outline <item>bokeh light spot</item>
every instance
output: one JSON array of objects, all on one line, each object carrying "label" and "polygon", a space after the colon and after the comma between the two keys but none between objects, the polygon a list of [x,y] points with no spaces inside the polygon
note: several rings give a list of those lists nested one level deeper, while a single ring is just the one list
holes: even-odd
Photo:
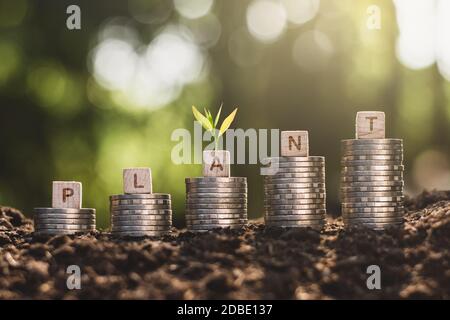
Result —
[{"label": "bokeh light spot", "polygon": [[267,0],[255,0],[248,6],[246,16],[247,24],[249,32],[257,39],[263,42],[273,42],[282,34],[285,29],[287,21],[287,14],[285,8],[278,2]]},{"label": "bokeh light spot", "polygon": [[281,0],[282,4],[286,9],[287,14],[287,18],[291,23],[298,24],[303,24],[313,19],[317,14],[319,10],[320,4],[320,0]]},{"label": "bokeh light spot", "polygon": [[209,13],[213,5],[214,1],[212,0],[174,0],[174,5],[177,12],[184,17],[190,19],[196,19],[204,16]]}]

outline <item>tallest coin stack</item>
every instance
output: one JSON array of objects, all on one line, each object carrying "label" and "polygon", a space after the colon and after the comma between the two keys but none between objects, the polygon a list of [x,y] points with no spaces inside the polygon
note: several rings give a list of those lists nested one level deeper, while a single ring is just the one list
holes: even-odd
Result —
[{"label": "tallest coin stack", "polygon": [[[343,221],[346,226],[361,224],[373,229],[384,229],[389,226],[402,224],[404,211],[403,202],[403,143],[401,139],[384,139],[384,114],[379,112],[360,112],[357,117],[357,139],[341,140],[342,155],[341,164],[341,193]],[[363,122],[368,121],[368,126],[364,127]],[[380,122],[378,126],[376,121]],[[367,132],[364,134],[365,128]]]}]

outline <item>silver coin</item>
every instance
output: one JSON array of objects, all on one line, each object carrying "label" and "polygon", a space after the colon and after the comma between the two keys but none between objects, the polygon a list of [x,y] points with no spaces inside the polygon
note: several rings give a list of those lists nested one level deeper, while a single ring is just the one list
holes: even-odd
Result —
[{"label": "silver coin", "polygon": [[313,165],[313,163],[307,162],[284,162],[280,163],[276,163],[277,168],[295,168],[300,172],[325,172],[325,167],[322,163],[322,165]]},{"label": "silver coin", "polygon": [[134,225],[134,226],[114,225],[112,227],[112,231],[115,232],[134,231],[166,231],[170,229],[172,227],[168,226],[156,226],[152,225],[138,226]]},{"label": "silver coin", "polygon": [[45,223],[38,223],[40,224],[35,224],[35,228],[40,230],[45,229],[63,229],[72,230],[72,229],[76,230],[80,230],[95,229],[95,224],[65,224]]},{"label": "silver coin", "polygon": [[364,166],[345,166],[340,169],[344,172],[363,171],[403,171],[405,166],[401,165],[376,165],[372,166],[366,165],[362,165]]},{"label": "silver coin", "polygon": [[371,214],[396,213],[403,213],[405,209],[404,208],[403,206],[399,205],[400,206],[382,207],[372,207],[352,208],[342,208],[342,214],[364,214],[366,213]]},{"label": "silver coin", "polygon": [[247,192],[225,193],[227,192],[219,193],[196,193],[190,192],[186,194],[187,199],[207,198],[214,199],[216,198],[223,199],[238,198],[247,199]]},{"label": "silver coin", "polygon": [[186,208],[186,213],[195,215],[196,214],[228,214],[226,213],[233,214],[245,213],[248,211],[245,209],[196,209]]},{"label": "silver coin", "polygon": [[215,225],[213,224],[221,225],[228,224],[226,225],[235,224],[245,224],[249,221],[246,219],[207,219],[209,220],[203,219],[204,220],[196,219],[186,219],[186,223],[190,225]]},{"label": "silver coin", "polygon": [[341,187],[340,190],[343,193],[366,192],[397,192],[403,192],[403,186],[365,186],[367,187],[361,186],[363,187]]},{"label": "silver coin", "polygon": [[[318,189],[317,187],[313,188],[305,188],[303,183],[295,183],[297,182],[290,183],[286,183],[276,182],[278,183],[272,182],[265,182],[264,184],[264,188],[272,190],[275,189],[294,189],[311,190]],[[325,188],[320,188],[323,189]]]},{"label": "silver coin", "polygon": [[402,156],[403,156],[403,150],[345,150],[341,152],[343,157],[354,156],[360,156],[381,155]]},{"label": "silver coin", "polygon": [[95,214],[96,210],[92,208],[83,208],[79,209],[71,208],[47,208],[37,207],[39,208],[34,208],[34,212],[37,213],[42,214],[40,213],[49,214]]},{"label": "silver coin", "polygon": [[244,177],[196,177],[194,178],[186,178],[185,181],[186,183],[209,182],[223,182],[242,183],[246,183],[248,178]]},{"label": "silver coin", "polygon": [[342,213],[342,217],[347,220],[361,218],[402,218],[404,213],[400,212],[382,212],[380,213]]},{"label": "silver coin", "polygon": [[170,215],[114,215],[112,216],[111,217],[111,221],[161,221],[172,221],[172,216]]},{"label": "silver coin", "polygon": [[321,156],[309,156],[305,157],[268,157],[263,159],[263,163],[274,162],[278,161],[281,162],[325,162],[325,157]]},{"label": "silver coin", "polygon": [[116,228],[124,226],[169,226],[173,225],[171,221],[159,220],[114,220],[112,225],[115,229]]},{"label": "silver coin", "polygon": [[272,199],[264,198],[264,204],[267,205],[275,206],[280,205],[301,205],[316,204],[320,204],[324,205],[326,200],[322,199],[291,199],[293,198],[287,199]]},{"label": "silver coin", "polygon": [[212,188],[229,188],[236,189],[234,188],[241,189],[245,189],[247,188],[247,184],[239,184],[233,183],[235,184],[227,183],[229,184],[221,183],[211,183],[205,184],[207,183],[204,183],[200,184],[186,184],[186,190],[197,189],[202,189],[207,188],[205,189]]},{"label": "silver coin", "polygon": [[326,213],[326,209],[280,209],[276,207],[268,209],[264,209],[265,214],[270,215],[325,215]]},{"label": "silver coin", "polygon": [[264,208],[267,209],[286,210],[303,210],[326,209],[326,204],[324,203],[320,204],[314,204],[294,205],[275,205],[277,206],[265,205]]},{"label": "silver coin", "polygon": [[344,223],[401,223],[405,220],[401,217],[384,217],[380,218],[343,218]]},{"label": "silver coin", "polygon": [[224,198],[226,199],[218,198],[202,198],[198,199],[188,198],[185,200],[186,204],[211,204],[215,205],[228,204],[237,204],[246,205],[247,203],[247,199],[243,198]]},{"label": "silver coin", "polygon": [[386,187],[403,186],[404,184],[403,180],[401,181],[378,181],[374,180],[376,181],[364,181],[356,182],[358,181],[342,182],[341,180],[341,188],[350,187],[354,188],[355,187],[375,187],[373,186],[380,187]]},{"label": "silver coin", "polygon": [[278,194],[309,194],[307,193],[313,194],[320,193],[324,194],[326,193],[326,189],[322,188],[316,189],[306,189],[294,188],[290,189],[288,188],[284,189],[272,188],[266,188],[265,186],[264,190],[265,194],[271,195]]},{"label": "silver coin", "polygon": [[247,219],[247,215],[245,214],[185,214],[185,218],[189,220],[190,219],[198,219],[202,220],[215,219]]},{"label": "silver coin", "polygon": [[324,222],[323,220],[319,219],[320,220],[314,219],[316,220],[308,220],[310,221],[304,220],[295,220],[275,221],[268,221],[267,226],[280,227],[323,227],[325,223]]},{"label": "silver coin", "polygon": [[146,194],[126,194],[112,195],[110,196],[110,200],[115,200],[136,199],[149,199],[160,200],[165,199],[163,200],[168,200],[172,199],[170,194],[158,193],[148,193]]},{"label": "silver coin", "polygon": [[186,207],[193,209],[246,209],[248,205],[244,204],[194,204],[190,203],[192,204],[186,204]]},{"label": "silver coin", "polygon": [[[303,177],[288,176],[268,176],[264,177],[264,183],[274,184],[283,183],[293,183],[300,184],[300,187],[305,188],[321,188],[325,187],[325,183],[323,182],[318,183],[304,182],[299,183],[299,179]],[[312,179],[308,179],[309,182]]]},{"label": "silver coin", "polygon": [[115,231],[111,233],[113,236],[122,237],[158,237],[166,235],[170,233],[170,230],[166,230],[162,231],[126,231],[122,232],[118,231]]},{"label": "silver coin", "polygon": [[326,194],[322,193],[316,193],[314,194],[277,194],[271,195],[265,194],[265,198],[267,199],[271,199],[275,200],[280,199],[324,199],[326,198]]},{"label": "silver coin", "polygon": [[266,173],[264,176],[268,177],[273,176],[277,176],[281,177],[286,174],[295,174],[299,177],[307,178],[311,178],[324,177],[326,173],[322,171],[318,172],[306,172],[302,170],[299,168],[283,168],[280,167],[276,168],[266,169]]},{"label": "silver coin", "polygon": [[352,161],[403,161],[403,155],[381,155],[376,154],[372,155],[361,155],[345,156],[341,157],[341,161],[343,162]]},{"label": "silver coin", "polygon": [[322,178],[295,178],[295,180],[291,182],[284,182],[280,179],[264,180],[264,185],[276,184],[285,183],[294,183],[298,185],[300,187],[304,187],[304,185],[311,185],[315,186],[315,185],[319,186],[325,184],[325,177],[320,177]]},{"label": "silver coin", "polygon": [[95,218],[87,219],[79,219],[81,218],[71,219],[67,218],[61,219],[34,217],[35,224],[95,224],[96,221]]},{"label": "silver coin", "polygon": [[346,167],[362,166],[366,166],[393,165],[402,165],[402,161],[397,161],[375,160],[355,160],[353,161],[341,161],[341,166]]},{"label": "silver coin", "polygon": [[34,214],[34,218],[43,219],[95,219],[95,214],[54,214],[40,213],[36,213],[38,214]]},{"label": "silver coin", "polygon": [[136,210],[150,210],[155,212],[158,211],[166,211],[171,210],[170,207],[171,206],[164,206],[159,209],[159,206],[149,205],[114,205],[110,206],[111,211],[117,211]]},{"label": "silver coin", "polygon": [[350,147],[348,146],[344,146],[341,148],[341,152],[346,154],[348,152],[361,152],[372,151],[376,151],[403,152],[403,146],[401,145],[360,145],[358,146],[354,146]]},{"label": "silver coin", "polygon": [[357,203],[349,202],[341,203],[341,207],[344,208],[372,207],[403,207],[403,205],[401,201],[395,201],[393,202],[363,202]]},{"label": "silver coin", "polygon": [[403,196],[403,192],[393,191],[389,192],[360,192],[344,193],[343,196],[345,198],[370,197],[399,197]]},{"label": "silver coin", "polygon": [[111,210],[111,214],[118,215],[153,215],[155,216],[160,215],[164,216],[169,215],[171,215],[172,211],[173,210],[167,209],[161,209],[163,210],[157,209],[136,209],[138,210],[132,209],[123,209],[121,210]]},{"label": "silver coin", "polygon": [[353,202],[357,203],[364,202],[389,202],[402,201],[404,200],[404,196],[376,196],[372,197],[368,196],[365,196],[361,197],[341,197],[344,203],[345,202]]},{"label": "silver coin", "polygon": [[43,236],[68,235],[72,235],[82,233],[87,233],[95,230],[69,230],[53,229],[49,229],[45,230],[35,230],[33,234],[35,236]]},{"label": "silver coin", "polygon": [[345,176],[341,177],[341,182],[360,182],[379,181],[403,181],[403,177],[401,176]]},{"label": "silver coin", "polygon": [[277,221],[300,221],[305,220],[310,221],[319,220],[323,220],[327,217],[324,215],[265,215],[264,218],[266,222]]},{"label": "silver coin", "polygon": [[189,188],[188,192],[191,193],[199,194],[200,193],[205,193],[210,194],[210,193],[214,194],[231,193],[245,193],[247,192],[247,188]]},{"label": "silver coin", "polygon": [[344,145],[351,145],[349,146],[358,145],[364,145],[373,144],[377,145],[382,144],[382,145],[387,144],[387,145],[394,144],[401,144],[403,143],[403,139],[388,138],[383,138],[385,139],[347,139],[341,140],[341,144]]},{"label": "silver coin", "polygon": [[144,199],[126,199],[124,200],[111,200],[110,203],[112,205],[146,205],[163,206],[167,206],[171,204],[171,200],[164,200]]},{"label": "silver coin", "polygon": [[213,224],[205,225],[187,225],[187,229],[190,231],[207,231],[215,229],[228,229],[226,228],[233,229],[239,229],[243,228],[245,224],[237,224],[227,225]]},{"label": "silver coin", "polygon": [[360,171],[342,172],[341,170],[341,176],[351,177],[356,176],[403,176],[403,171]]}]

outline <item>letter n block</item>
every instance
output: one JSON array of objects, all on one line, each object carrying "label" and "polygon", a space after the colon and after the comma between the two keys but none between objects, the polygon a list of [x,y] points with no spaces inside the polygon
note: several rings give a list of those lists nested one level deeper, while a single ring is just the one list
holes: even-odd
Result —
[{"label": "letter n block", "polygon": [[124,194],[133,194],[152,193],[152,183],[151,172],[150,168],[127,168],[123,170],[123,174]]},{"label": "letter n block", "polygon": [[372,111],[365,111],[363,112],[357,112],[356,119],[356,126],[355,135],[356,139],[385,139],[385,116],[384,112]]},{"label": "letter n block", "polygon": [[285,156],[287,157],[291,156],[300,157],[308,157],[309,153],[308,131],[281,131],[281,156]]},{"label": "letter n block", "polygon": [[230,177],[230,155],[229,151],[223,150],[213,151],[215,150],[207,150],[203,152],[203,176],[208,177],[208,176],[217,177]]},{"label": "letter n block", "polygon": [[68,181],[53,181],[52,192],[52,208],[71,208],[80,209],[82,206],[82,185],[80,182]]}]

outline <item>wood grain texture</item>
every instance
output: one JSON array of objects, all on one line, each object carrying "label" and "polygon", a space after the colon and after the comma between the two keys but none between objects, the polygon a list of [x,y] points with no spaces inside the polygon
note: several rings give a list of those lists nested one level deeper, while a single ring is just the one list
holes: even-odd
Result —
[{"label": "wood grain texture", "polygon": [[208,176],[219,177],[230,177],[230,152],[225,150],[216,150],[218,151],[210,150],[204,150],[203,153],[203,176],[208,177]]},{"label": "wood grain texture", "polygon": [[152,185],[151,168],[124,168],[123,171],[123,188],[125,194],[133,194],[152,193]]},{"label": "wood grain texture", "polygon": [[299,131],[281,131],[281,156],[290,156],[305,157],[309,156],[309,146],[308,131],[303,131],[297,130]]},{"label": "wood grain texture", "polygon": [[385,139],[385,113],[377,111],[364,111],[362,112],[357,112],[356,118],[355,139]]},{"label": "wood grain texture", "polygon": [[82,185],[80,182],[70,181],[53,181],[52,186],[52,208],[71,208],[80,209],[82,206]]}]

